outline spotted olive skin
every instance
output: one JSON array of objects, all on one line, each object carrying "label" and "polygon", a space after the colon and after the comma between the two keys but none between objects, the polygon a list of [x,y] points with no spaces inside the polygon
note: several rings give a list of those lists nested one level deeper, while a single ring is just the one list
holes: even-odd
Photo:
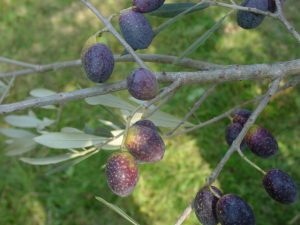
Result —
[{"label": "spotted olive skin", "polygon": [[145,126],[152,129],[157,130],[158,130],[154,123],[150,120],[140,120],[136,122],[135,125]]},{"label": "spotted olive skin", "polygon": [[[265,16],[261,14],[257,14],[252,12],[243,11],[239,10],[237,13],[237,22],[240,27],[246,29],[252,29],[258,27],[263,21],[265,17]],[[241,5],[241,6],[255,8],[264,11],[268,11],[269,7],[269,0],[245,0]]]},{"label": "spotted olive skin", "polygon": [[113,54],[109,48],[105,45],[100,43],[96,43],[92,45],[91,45],[84,49],[81,55],[81,61],[87,76],[91,81],[98,83],[102,83],[109,79],[114,69],[115,62],[114,59]]},{"label": "spotted olive skin", "polygon": [[127,43],[135,50],[140,49],[146,49],[151,43],[154,37],[154,33],[152,28],[149,22],[143,14],[139,12],[137,12],[131,9],[127,10],[124,10],[121,14],[119,18],[119,23],[121,31],[122,34]]},{"label": "spotted olive skin", "polygon": [[137,163],[132,155],[127,152],[119,152],[121,153],[116,153],[111,156],[108,160],[106,166],[106,175],[108,184],[111,190],[116,194],[122,197],[129,196],[127,195],[131,194],[137,183],[138,179],[138,170]]},{"label": "spotted olive skin", "polygon": [[240,197],[233,194],[226,194],[219,199],[217,203],[216,208],[217,217],[219,221],[222,225],[254,225],[256,224],[254,215],[252,210],[250,206],[242,199]]},{"label": "spotted olive skin", "polygon": [[152,12],[153,11],[159,8],[164,4],[165,0],[133,0],[133,4],[136,8],[136,10],[142,13]]},{"label": "spotted olive skin", "polygon": [[232,115],[232,122],[235,123],[239,123],[243,126],[247,121],[250,116],[251,116],[252,112],[250,110],[244,109],[239,109],[235,111]]},{"label": "spotted olive skin", "polygon": [[263,179],[263,185],[266,191],[270,196],[270,197],[279,202],[285,204],[289,204],[293,203],[297,200],[298,194],[298,189],[296,184],[292,178],[286,173],[278,169],[272,169],[267,172]]},{"label": "spotted olive skin", "polygon": [[125,141],[125,145],[129,151],[135,158],[138,162],[143,163],[153,163],[162,160],[165,150],[165,145],[162,139],[156,129],[142,125],[134,124],[128,130],[127,136]]},{"label": "spotted olive skin", "polygon": [[[204,225],[217,225],[218,223],[217,217],[216,214],[216,206],[218,199],[211,191],[208,187],[205,187],[198,191],[194,200],[194,207],[195,213],[199,221]],[[222,196],[222,192],[217,188],[213,186],[210,187],[214,190],[215,194],[216,193],[220,196]]]},{"label": "spotted olive skin", "polygon": [[156,77],[152,72],[148,70],[143,68],[141,68],[134,70],[127,78],[127,88],[130,94],[135,98],[141,100],[148,100],[152,99],[157,95],[158,91],[158,83]]},{"label": "spotted olive skin", "polygon": [[[239,123],[232,123],[227,126],[225,132],[225,138],[228,145],[230,146],[237,137],[243,128],[243,126]],[[241,150],[247,149],[246,148],[247,146],[245,140],[243,140],[240,146]]]},{"label": "spotted olive skin", "polygon": [[276,140],[270,132],[266,129],[262,127],[257,125],[253,125],[248,131],[245,138],[247,146],[254,154],[263,158],[267,158],[272,156],[276,154],[278,151],[278,144]]}]

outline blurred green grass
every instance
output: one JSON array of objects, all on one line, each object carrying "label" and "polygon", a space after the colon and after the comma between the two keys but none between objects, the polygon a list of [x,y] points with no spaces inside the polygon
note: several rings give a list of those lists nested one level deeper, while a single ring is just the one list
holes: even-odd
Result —
[{"label": "blurred green grass", "polygon": [[[140,180],[134,193],[129,198],[120,198],[113,195],[108,189],[102,167],[108,156],[108,152],[102,152],[63,172],[45,177],[48,167],[33,167],[20,162],[15,158],[9,158],[1,151],[0,164],[0,224],[9,225],[17,224],[32,225],[48,224],[52,225],[103,224],[107,225],[128,224],[125,220],[95,200],[93,196],[98,195],[123,209],[131,216],[142,224],[173,224],[204,182],[206,177],[215,167],[224,154],[227,148],[224,138],[224,129],[229,119],[172,140],[167,140],[167,151],[163,161],[157,164],[140,166]],[[0,19],[0,51],[2,56],[37,63],[47,63],[78,58],[84,41],[103,26],[79,1],[63,0],[65,1],[1,0]],[[240,30],[231,16],[222,29],[211,37],[207,42],[191,55],[192,58],[223,64],[239,64],[264,63],[300,58],[299,45],[279,22],[268,18],[258,29],[250,31]],[[265,169],[277,167],[287,171],[299,183],[300,146],[299,115],[300,106],[299,95],[299,87],[289,90],[272,101],[262,114],[257,122],[270,129],[277,138],[282,152],[271,160],[262,160],[247,153],[247,155]],[[243,161],[235,154],[225,167],[216,184],[226,193],[235,193],[246,199],[253,208],[256,215],[258,225],[283,225],[300,212],[300,203],[290,206],[283,206],[270,199],[261,186],[261,175]],[[214,7],[185,17],[158,36],[149,49],[144,52],[178,55],[198,37],[213,25],[216,20],[225,14],[227,10]],[[39,87],[47,88],[57,91],[69,91],[81,87],[94,86],[84,76],[81,70],[75,68],[66,70],[35,74],[18,78],[6,102],[12,102],[25,99],[31,89]],[[220,84],[216,91],[195,114],[192,121],[196,123],[215,116],[236,104],[263,92],[267,86],[267,82],[238,82]],[[92,107],[81,101],[67,103],[64,108],[61,121],[53,130],[68,126],[76,127],[82,129],[85,125],[97,126],[97,119],[113,119],[110,113],[100,107]],[[198,86],[189,86],[181,89],[163,109],[171,114],[183,116],[191,105],[193,97],[197,92]],[[109,15],[129,6],[131,1],[102,0],[93,2],[104,14]],[[297,10],[300,6],[299,1],[288,1],[285,8],[287,17],[300,30],[300,16]],[[136,66],[132,64],[118,64],[113,75],[115,80],[122,79]],[[104,39],[112,48],[115,53],[122,52],[122,47],[109,35],[105,35]],[[153,70],[164,71],[183,69],[168,65],[149,64]],[[41,109],[35,111],[39,115],[56,116],[50,112]],[[154,28],[164,21],[157,18],[150,18]],[[196,217],[192,214],[185,224],[197,224]],[[0,149],[4,149],[4,140],[1,136]],[[0,65],[1,70],[14,68]],[[123,90],[119,95],[128,96]],[[43,149],[30,153],[35,155]]]}]

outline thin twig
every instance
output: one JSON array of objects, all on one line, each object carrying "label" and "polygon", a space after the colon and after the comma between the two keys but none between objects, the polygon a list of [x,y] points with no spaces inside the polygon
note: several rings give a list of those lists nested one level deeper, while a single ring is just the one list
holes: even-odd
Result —
[{"label": "thin twig", "polygon": [[19,66],[25,67],[28,68],[33,68],[33,69],[37,67],[38,65],[25,62],[11,59],[4,57],[0,57],[0,63],[5,63],[14,65]]},{"label": "thin twig", "polygon": [[215,90],[216,84],[214,84],[209,88],[207,89],[199,99],[200,100],[196,101],[192,108],[185,116],[179,124],[178,122],[178,126],[177,124],[174,129],[173,129],[165,135],[170,136],[179,128],[179,127],[185,123],[196,110],[198,110],[203,103],[210,94]]},{"label": "thin twig", "polygon": [[192,211],[192,204],[193,203],[189,204],[182,214],[176,222],[175,225],[181,225],[188,217]]},{"label": "thin twig", "polygon": [[258,14],[261,14],[267,16],[269,16],[275,18],[278,16],[274,13],[273,13],[266,11],[260,10],[255,8],[240,6],[235,4],[231,4],[220,2],[214,1],[204,0],[205,3],[209,3],[212,6],[219,6],[232,9],[251,12]]},{"label": "thin twig", "polygon": [[300,43],[300,35],[295,29],[288,21],[285,17],[283,13],[281,1],[280,3],[280,0],[275,0],[276,4],[276,10],[277,8],[276,14],[279,19],[284,25],[291,34],[296,38],[299,43]]},{"label": "thin twig", "polygon": [[4,100],[7,96],[14,83],[15,79],[15,77],[12,77],[9,82],[5,90],[2,94],[0,98],[0,106]]}]

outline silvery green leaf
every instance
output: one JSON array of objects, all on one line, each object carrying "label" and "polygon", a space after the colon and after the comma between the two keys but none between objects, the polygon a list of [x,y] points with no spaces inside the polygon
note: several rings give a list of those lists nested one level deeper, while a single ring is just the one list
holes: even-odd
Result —
[{"label": "silvery green leaf", "polygon": [[114,129],[120,129],[120,127],[119,127],[110,121],[104,120],[99,119],[99,122],[103,123],[105,125],[110,127]]},{"label": "silvery green leaf", "polygon": [[131,125],[142,119],[143,113],[139,112],[135,113],[132,117],[130,122],[132,123],[129,125]]},{"label": "silvery green leaf", "polygon": [[7,85],[3,82],[0,80],[0,87],[5,87],[5,89]]},{"label": "silvery green leaf", "polygon": [[205,90],[204,88],[196,88],[194,89],[193,90],[188,96],[187,99],[189,102],[193,102],[206,91]]},{"label": "silvery green leaf", "polygon": [[145,101],[137,99],[131,96],[130,95],[129,100],[130,100],[135,103],[139,105],[143,104],[144,102],[145,104]]},{"label": "silvery green leaf", "polygon": [[37,128],[42,130],[43,129],[46,127],[47,127],[53,124],[54,122],[55,124],[55,120],[53,120],[46,118],[42,118],[44,119],[40,122],[42,123],[39,123]]},{"label": "silvery green leaf", "polygon": [[32,150],[36,147],[37,144],[30,138],[17,138],[19,139],[14,139],[12,143],[8,145],[6,149],[5,149],[7,157],[8,156],[14,156],[23,154]]},{"label": "silvery green leaf", "polygon": [[7,86],[8,85],[4,84],[0,79],[0,94],[1,94],[6,90]]},{"label": "silvery green leaf", "polygon": [[69,153],[61,155],[47,157],[39,158],[32,158],[24,157],[20,158],[20,160],[26,163],[33,165],[44,165],[55,164],[72,159],[80,156],[79,154],[75,153]]},{"label": "silvery green leaf", "polygon": [[111,131],[111,133],[114,137],[117,136],[123,132],[125,131],[122,129],[118,129],[120,130],[115,130]]},{"label": "silvery green leaf", "polygon": [[39,89],[34,89],[30,91],[30,95],[34,97],[44,97],[49,96],[57,93],[55,92],[54,91],[42,88],[37,88]]},{"label": "silvery green leaf", "polygon": [[53,105],[48,105],[46,106],[41,106],[40,108],[53,110],[57,109],[57,107]]},{"label": "silvery green leaf", "polygon": [[[150,119],[156,126],[163,127],[172,128],[176,127],[178,123],[180,123],[182,119],[179,118],[171,115],[170,114],[159,111],[156,111],[153,115],[149,117],[149,121]],[[187,126],[193,126],[193,124],[189,122],[185,122],[184,125]]]},{"label": "silvery green leaf", "polygon": [[[176,127],[179,122],[181,122],[182,119],[179,118],[167,113],[165,113],[161,111],[156,111],[155,113],[148,118],[147,119],[151,120],[156,126],[161,127],[172,128]],[[127,117],[131,113],[125,110],[121,110],[122,116],[126,122]],[[193,124],[189,122],[185,122],[184,126],[193,126]]]},{"label": "silvery green leaf", "polygon": [[84,132],[76,128],[70,127],[65,127],[61,129],[61,132],[64,133],[84,133]]},{"label": "silvery green leaf", "polygon": [[135,107],[129,103],[121,99],[120,98],[110,94],[106,94],[108,95],[102,95],[86,98],[85,100],[88,104],[93,105],[101,105],[115,108],[127,110],[133,110]]},{"label": "silvery green leaf", "polygon": [[31,132],[26,130],[21,129],[7,128],[0,128],[0,133],[6,136],[6,137],[15,138],[34,137],[36,135]]},{"label": "silvery green leaf", "polygon": [[55,132],[57,133],[50,133],[39,136],[34,138],[34,142],[35,141],[40,144],[44,145],[51,148],[61,149],[78,148],[82,148],[91,146],[105,142],[108,139],[106,138],[92,135],[83,133],[75,133],[77,132],[69,133],[61,133]]},{"label": "silvery green leaf", "polygon": [[[108,150],[116,150],[120,149],[120,148],[124,137],[125,136],[120,134],[124,132],[124,130],[114,130],[116,131],[112,131],[114,137],[118,137],[116,138],[109,142],[101,148]],[[119,137],[116,136],[120,135]]]},{"label": "silvery green leaf", "polygon": [[35,128],[39,126],[42,122],[42,121],[35,117],[33,117],[26,115],[10,115],[5,117],[5,121],[11,125],[16,127],[29,128]]},{"label": "silvery green leaf", "polygon": [[125,219],[129,222],[135,225],[139,225],[139,223],[138,223],[132,218],[126,214],[123,210],[116,206],[108,202],[102,198],[100,197],[96,197],[96,200],[100,201],[102,203],[106,206],[114,211]]},{"label": "silvery green leaf", "polygon": [[45,174],[48,175],[48,176],[61,171],[71,167],[72,166],[73,166],[88,158],[97,153],[96,151],[94,152],[93,152],[84,156],[77,158],[74,159],[70,161],[56,167],[50,170]]}]

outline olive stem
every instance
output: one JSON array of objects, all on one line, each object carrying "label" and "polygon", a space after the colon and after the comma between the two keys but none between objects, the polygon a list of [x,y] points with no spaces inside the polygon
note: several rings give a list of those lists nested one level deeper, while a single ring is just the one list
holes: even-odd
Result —
[{"label": "olive stem", "polygon": [[209,188],[213,195],[219,199],[222,197],[211,187],[211,186],[210,184]]},{"label": "olive stem", "polygon": [[253,162],[243,154],[240,148],[238,148],[237,151],[242,158],[249,164],[264,175],[266,175],[266,172],[261,168]]}]

